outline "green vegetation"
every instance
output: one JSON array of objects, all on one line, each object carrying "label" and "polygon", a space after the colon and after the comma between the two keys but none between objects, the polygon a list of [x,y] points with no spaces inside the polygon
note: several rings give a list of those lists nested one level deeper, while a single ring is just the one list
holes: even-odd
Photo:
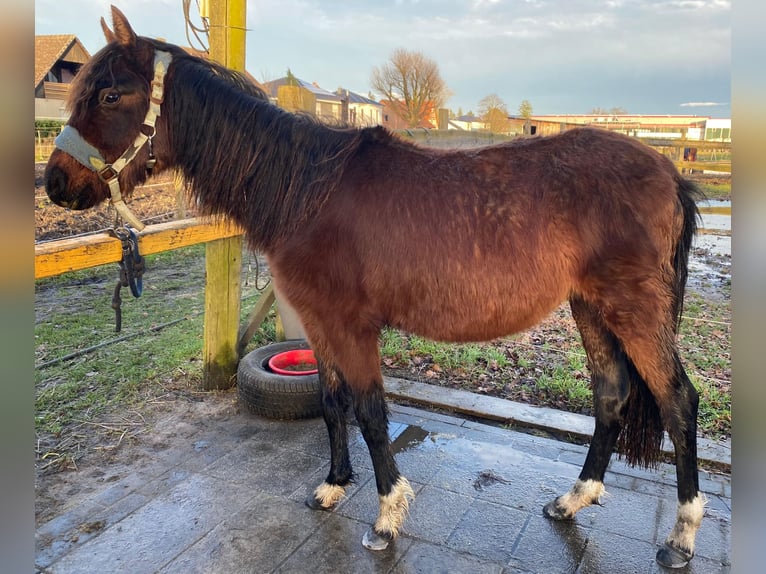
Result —
[{"label": "green vegetation", "polygon": [[55,120],[35,119],[35,133],[36,137],[54,137],[58,135],[65,124],[65,121],[61,120]]},{"label": "green vegetation", "polygon": [[709,183],[701,182],[698,185],[708,199],[731,199],[731,182],[730,178],[726,181],[717,181]]},{"label": "green vegetation", "polygon": [[57,120],[35,120],[35,161],[46,161],[54,149],[54,139],[60,132],[65,122]]}]

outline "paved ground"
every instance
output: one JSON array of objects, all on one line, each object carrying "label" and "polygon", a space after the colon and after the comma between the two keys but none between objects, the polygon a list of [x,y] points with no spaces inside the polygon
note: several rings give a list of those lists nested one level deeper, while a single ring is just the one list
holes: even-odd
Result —
[{"label": "paved ground", "polygon": [[[390,432],[401,470],[411,480],[417,496],[401,537],[385,552],[371,553],[362,547],[360,539],[377,514],[377,497],[370,461],[358,429],[351,427],[352,459],[359,478],[334,513],[310,511],[302,501],[327,473],[329,448],[322,419],[278,423],[244,414],[221,416],[188,436],[188,449],[158,452],[153,463],[76,501],[36,531],[38,573],[187,573],[198,572],[252,573],[269,572],[302,573],[412,572],[649,573],[664,571],[653,561],[656,548],[670,530],[675,516],[674,467],[665,465],[655,472],[640,471],[613,460],[605,481],[609,494],[602,507],[584,509],[572,523],[553,523],[542,516],[542,505],[570,487],[585,457],[587,448],[414,408],[392,405]],[[706,573],[730,572],[731,490],[729,475],[701,473],[700,483],[710,502],[698,538],[697,556],[683,572]]]}]

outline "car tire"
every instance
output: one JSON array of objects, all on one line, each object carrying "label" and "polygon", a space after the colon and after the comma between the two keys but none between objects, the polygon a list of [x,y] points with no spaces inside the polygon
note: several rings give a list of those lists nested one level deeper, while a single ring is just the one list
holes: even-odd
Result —
[{"label": "car tire", "polygon": [[318,374],[302,375],[282,375],[272,372],[268,366],[269,359],[276,354],[291,350],[310,348],[305,340],[291,340],[263,346],[252,351],[243,357],[238,365],[237,378],[238,394],[240,402],[250,413],[272,419],[293,420],[318,417],[322,415],[321,391]]}]

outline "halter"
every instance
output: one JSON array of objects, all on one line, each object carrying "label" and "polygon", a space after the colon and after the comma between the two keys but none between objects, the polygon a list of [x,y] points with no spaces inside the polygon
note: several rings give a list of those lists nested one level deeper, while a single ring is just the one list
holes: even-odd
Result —
[{"label": "halter", "polygon": [[[148,142],[150,157],[146,168],[151,169],[156,161],[152,152],[152,141],[155,134],[155,125],[164,97],[164,78],[173,56],[169,52],[155,50],[154,61],[154,72],[149,99],[149,108],[138,135],[132,143],[119,158],[109,165],[99,151],[85,140],[74,127],[67,125],[55,139],[55,145],[87,168],[97,173],[100,179],[108,185],[112,204],[121,217],[139,231],[143,230],[145,226],[126,205],[121,195],[118,177],[120,172],[132,161],[143,146]],[[149,128],[145,134],[143,127]]]}]

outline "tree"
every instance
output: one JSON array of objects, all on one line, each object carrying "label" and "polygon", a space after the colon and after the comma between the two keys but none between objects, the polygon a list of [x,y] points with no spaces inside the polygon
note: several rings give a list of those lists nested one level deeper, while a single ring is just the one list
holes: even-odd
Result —
[{"label": "tree", "polygon": [[479,111],[481,119],[492,133],[508,133],[510,124],[507,107],[504,101],[496,94],[491,94],[483,98],[479,103]]},{"label": "tree", "polygon": [[520,118],[527,119],[531,117],[533,110],[531,103],[525,98],[520,104],[518,110]]},{"label": "tree", "polygon": [[372,68],[371,87],[392,103],[392,111],[401,117],[409,127],[417,127],[420,122],[429,118],[435,109],[442,107],[449,95],[448,89],[439,72],[437,64],[420,52],[397,49],[393,53],[389,61],[381,66]]}]

